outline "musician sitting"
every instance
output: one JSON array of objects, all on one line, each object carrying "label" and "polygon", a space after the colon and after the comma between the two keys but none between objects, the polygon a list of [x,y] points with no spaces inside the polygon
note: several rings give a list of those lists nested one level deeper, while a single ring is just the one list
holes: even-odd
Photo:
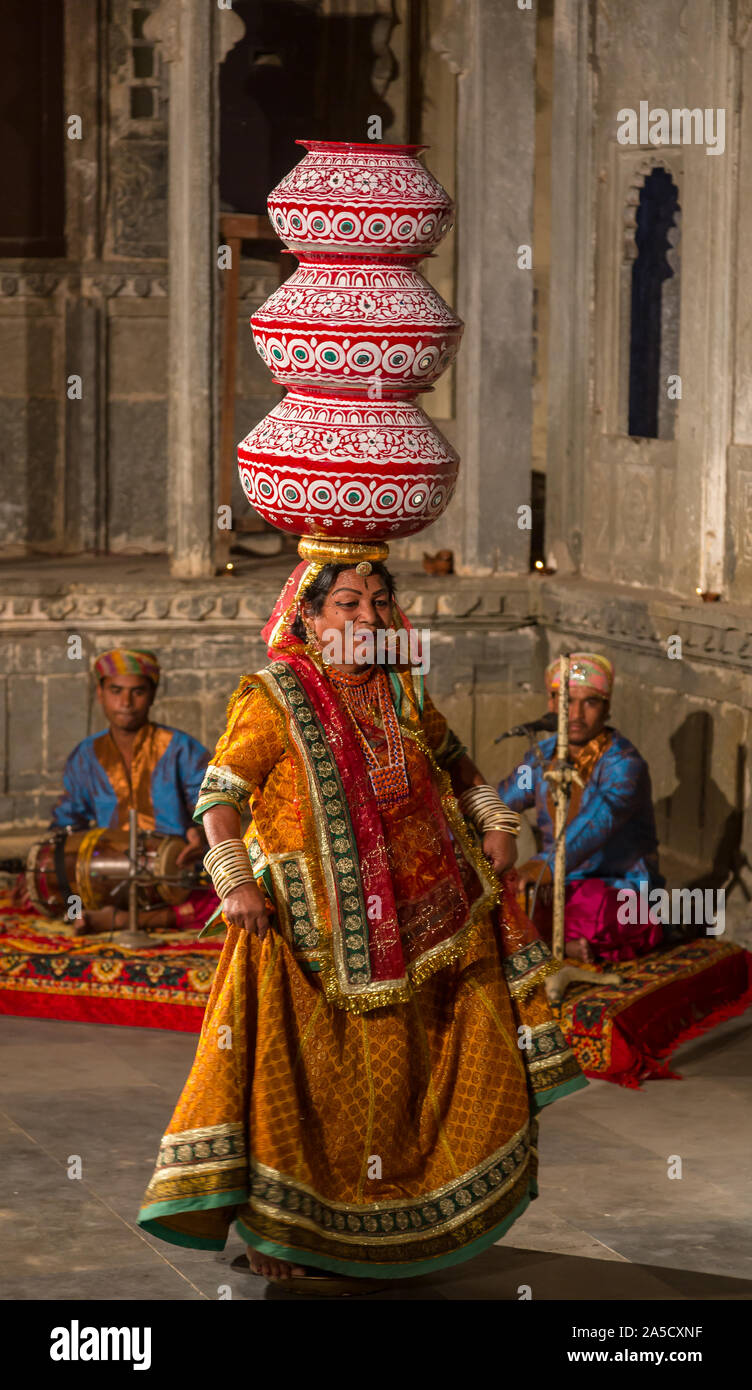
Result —
[{"label": "musician sitting", "polygon": [[[184,838],[185,844],[176,864],[185,867],[204,855],[204,835],[191,820],[210,752],[187,733],[152,722],[149,717],[159,681],[159,665],[153,652],[115,648],[102,654],[94,664],[98,700],[110,728],[85,738],[68,757],[63,776],[64,791],[53,811],[51,827],[78,830],[92,826],[129,831],[129,808],[136,807],[139,830]],[[183,904],[139,911],[139,926],[202,926],[218,903],[212,889],[196,888]],[[77,924],[85,930],[100,931],[127,926],[128,912],[107,907],[96,911],[86,911]]]},{"label": "musician sitting", "polygon": [[[651,889],[665,884],[658,867],[657,840],[648,766],[635,747],[607,722],[614,670],[605,656],[580,651],[571,655],[569,695],[569,755],[585,787],[573,783],[566,828],[565,954],[587,962],[599,958],[613,962],[637,957],[663,943],[663,932],[654,910],[625,911],[625,897],[617,898],[620,889],[632,889],[644,910]],[[543,850],[518,868],[521,889],[530,884],[551,885],[554,859],[554,809],[551,785],[542,775],[555,757],[557,739],[555,734],[528,751],[522,763],[498,786],[500,798],[517,812],[534,807]],[[550,933],[550,889],[540,890],[533,919],[544,934]],[[546,671],[549,711],[556,711],[559,682],[559,661],[554,661]]]}]

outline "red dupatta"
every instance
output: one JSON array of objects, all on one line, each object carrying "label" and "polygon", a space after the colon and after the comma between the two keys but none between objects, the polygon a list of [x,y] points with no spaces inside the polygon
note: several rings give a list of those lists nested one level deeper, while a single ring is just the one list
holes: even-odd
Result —
[{"label": "red dupatta", "polygon": [[[356,844],[363,892],[368,908],[368,943],[371,981],[375,985],[405,985],[407,976],[382,821],[362,750],[337,695],[303,643],[291,630],[307,586],[320,568],[303,561],[289,577],[261,634],[268,644],[268,652],[273,661],[291,667],[322,726],[341,781]],[[520,909],[515,899],[516,875],[513,869],[499,880],[497,927],[504,970],[512,995],[524,998],[554,968],[549,952],[531,921]],[[409,621],[395,601],[392,619],[409,629]],[[457,928],[448,923],[446,937],[450,938]]]},{"label": "red dupatta", "polygon": [[[301,604],[311,566],[305,561],[300,563],[287,580],[261,635],[267,643],[269,657],[291,666],[322,726],[343,787],[356,845],[364,897],[368,908],[368,939],[371,980],[376,981],[404,981],[406,972],[383,826],[365,759],[350,721],[330,684],[308,652],[305,645],[291,630]],[[395,618],[403,616],[395,602]]]}]

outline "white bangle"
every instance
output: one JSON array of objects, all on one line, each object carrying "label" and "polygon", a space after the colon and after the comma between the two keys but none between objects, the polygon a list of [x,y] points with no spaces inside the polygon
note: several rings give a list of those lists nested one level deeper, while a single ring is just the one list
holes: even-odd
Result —
[{"label": "white bangle", "polygon": [[490,830],[498,830],[516,836],[520,831],[520,816],[504,804],[496,792],[488,783],[467,788],[459,797],[459,804],[464,816],[472,822],[479,834],[483,835]]},{"label": "white bangle", "polygon": [[242,839],[231,839],[213,846],[204,858],[204,865],[211,878],[218,897],[221,901],[235,888],[246,882],[253,882],[254,878],[246,845]]}]

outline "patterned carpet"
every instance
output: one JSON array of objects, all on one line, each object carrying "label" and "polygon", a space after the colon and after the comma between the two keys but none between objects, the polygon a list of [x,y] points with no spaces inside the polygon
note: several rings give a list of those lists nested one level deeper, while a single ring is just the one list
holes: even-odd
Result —
[{"label": "patterned carpet", "polygon": [[[154,937],[150,949],[126,949],[109,936],[75,937],[70,927],[13,907],[10,892],[0,890],[0,1013],[199,1032],[222,938],[197,942],[195,929],[177,930]],[[752,1006],[752,955],[735,944],[701,939],[622,965],[622,986],[600,985],[598,967],[592,967],[593,983],[572,986],[556,1013],[585,1074],[634,1088],[649,1077],[673,1077],[668,1060],[678,1045]]]},{"label": "patterned carpet", "polygon": [[752,955],[735,944],[703,938],[614,967],[624,977],[621,986],[598,984],[598,967],[593,967],[594,983],[571,986],[556,1013],[585,1074],[635,1088],[650,1077],[675,1077],[667,1059],[681,1043],[700,1035],[726,1019],[744,1012],[752,1003]]},{"label": "patterned carpet", "polygon": [[9,892],[0,890],[0,1013],[198,1032],[222,941],[215,938],[198,944],[194,928],[155,935],[153,948],[129,949],[117,944],[117,936],[75,936],[69,926],[14,907]]}]

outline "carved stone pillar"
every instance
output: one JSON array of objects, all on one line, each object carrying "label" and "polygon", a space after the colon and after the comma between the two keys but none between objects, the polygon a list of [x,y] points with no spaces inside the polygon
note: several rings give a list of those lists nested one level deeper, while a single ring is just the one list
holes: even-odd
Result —
[{"label": "carved stone pillar", "polygon": [[685,193],[682,215],[682,253],[681,354],[682,399],[677,414],[678,464],[675,516],[685,543],[676,551],[675,582],[678,592],[693,592],[695,587],[720,592],[727,588],[727,494],[728,448],[732,433],[733,329],[735,312],[733,262],[737,231],[738,159],[738,115],[741,105],[738,62],[731,41],[731,20],[737,7],[724,0],[709,8],[696,1],[686,7],[688,55],[684,102],[688,108],[725,110],[725,151],[711,158],[701,146],[687,147]]},{"label": "carved stone pillar", "polygon": [[479,573],[527,570],[531,531],[518,528],[519,506],[530,502],[532,403],[532,261],[521,269],[519,247],[532,247],[534,164],[535,76],[535,13],[489,0],[446,0],[443,25],[433,45],[444,48],[458,73],[457,176],[457,308],[466,325],[457,371],[458,444],[462,462],[459,487],[452,514],[461,538],[456,547],[461,568]]},{"label": "carved stone pillar", "polygon": [[215,308],[217,265],[217,176],[218,170],[217,67],[244,32],[243,21],[231,10],[220,9],[216,3],[195,4],[195,0],[165,0],[146,23],[145,34],[161,43],[163,56],[170,66],[169,107],[169,204],[168,227],[169,284],[168,459],[168,544],[172,573],[178,578],[197,578],[213,573],[212,544],[213,512],[213,461],[215,438]]},{"label": "carved stone pillar", "polygon": [[102,46],[105,25],[100,0],[71,0],[64,6],[65,38],[64,64],[66,113],[80,115],[84,139],[64,140],[66,172],[66,243],[70,274],[64,321],[65,380],[74,373],[83,379],[83,398],[65,401],[63,439],[64,463],[61,481],[61,548],[66,554],[106,550],[106,441],[104,431],[107,364],[107,346],[101,299],[84,291],[77,275],[87,262],[96,261],[103,254],[102,192],[105,178],[102,152],[104,119]]},{"label": "carved stone pillar", "polygon": [[588,56],[590,9],[578,0],[557,0],[554,11],[554,76],[551,171],[551,267],[550,276],[546,550],[563,573],[580,565],[583,552],[584,504],[583,500],[588,400],[588,362],[591,259],[592,137],[591,125],[592,77]]}]

